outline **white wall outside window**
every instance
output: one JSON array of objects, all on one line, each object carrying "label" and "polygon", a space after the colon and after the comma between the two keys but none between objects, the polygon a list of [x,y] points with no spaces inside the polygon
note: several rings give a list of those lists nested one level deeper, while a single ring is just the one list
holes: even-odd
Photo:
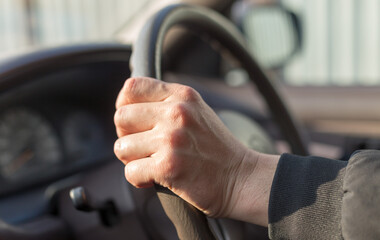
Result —
[{"label": "white wall outside window", "polygon": [[302,51],[285,67],[284,76],[287,83],[298,85],[341,85],[345,86],[350,85],[380,85],[380,0],[283,0],[282,2],[297,13],[301,18],[303,26],[303,37],[304,43]]},{"label": "white wall outside window", "polygon": [[144,5],[152,0],[0,0],[0,58],[4,58],[7,55],[22,51],[31,47],[50,46],[59,45],[76,42],[85,42],[111,39],[113,33],[130,19],[136,12],[144,10]]}]

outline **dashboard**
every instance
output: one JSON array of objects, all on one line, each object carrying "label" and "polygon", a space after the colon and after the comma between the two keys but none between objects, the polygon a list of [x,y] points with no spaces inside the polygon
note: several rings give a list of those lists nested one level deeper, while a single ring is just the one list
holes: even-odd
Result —
[{"label": "dashboard", "polygon": [[[95,56],[100,55],[99,50],[111,46],[85,46],[80,56],[71,56],[79,53],[76,47],[56,50],[57,57],[51,56],[53,51],[47,50],[48,56],[42,53],[13,61],[18,64],[22,61],[31,61],[20,68],[14,66],[4,65],[0,72],[2,92],[0,98],[0,218],[9,223],[18,223],[38,214],[36,209],[42,210],[49,200],[44,197],[44,191],[51,184],[59,180],[114,160],[113,146],[116,136],[113,121],[114,102],[118,92],[129,73],[128,61],[130,52],[128,46],[118,46],[119,55],[123,55],[124,59],[119,56],[107,62],[107,56],[101,60]],[[18,198],[25,198],[24,192],[29,192],[32,200],[28,206],[14,204]],[[64,61],[64,57],[77,60],[75,61]],[[11,209],[17,211],[11,213],[9,201],[13,202]],[[30,64],[34,65],[28,70]],[[46,57],[49,61],[45,62]]]}]

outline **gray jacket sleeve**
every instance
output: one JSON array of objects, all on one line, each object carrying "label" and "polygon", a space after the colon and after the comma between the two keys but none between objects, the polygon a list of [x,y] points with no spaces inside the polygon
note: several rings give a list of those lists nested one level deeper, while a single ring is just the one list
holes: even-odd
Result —
[{"label": "gray jacket sleeve", "polygon": [[316,157],[303,157],[287,154],[281,156],[272,185],[269,207],[269,235],[271,239],[380,239],[380,151],[374,150],[367,150],[354,153],[348,162]]}]

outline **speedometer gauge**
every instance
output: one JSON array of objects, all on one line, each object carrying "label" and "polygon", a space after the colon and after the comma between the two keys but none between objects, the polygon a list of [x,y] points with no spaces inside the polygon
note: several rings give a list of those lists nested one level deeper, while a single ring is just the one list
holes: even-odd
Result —
[{"label": "speedometer gauge", "polygon": [[60,162],[63,158],[61,149],[58,137],[55,132],[50,123],[41,116],[32,111],[24,109],[16,109],[5,112],[0,118],[0,175],[6,180],[17,180],[36,175],[37,176],[48,170],[53,166]]},{"label": "speedometer gauge", "polygon": [[79,160],[83,161],[90,160],[94,160],[100,158],[106,144],[104,141],[104,134],[102,126],[98,120],[97,117],[87,112],[79,111],[71,114],[66,120],[63,129],[63,136],[66,153],[68,158],[74,161]]}]

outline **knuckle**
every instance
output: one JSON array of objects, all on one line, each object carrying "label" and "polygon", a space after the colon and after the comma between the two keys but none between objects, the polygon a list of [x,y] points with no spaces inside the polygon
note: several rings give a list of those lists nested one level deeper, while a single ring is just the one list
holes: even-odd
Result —
[{"label": "knuckle", "polygon": [[165,143],[166,147],[165,146],[163,150],[164,154],[161,160],[157,162],[157,166],[160,170],[162,178],[167,183],[171,183],[169,182],[176,180],[180,176],[183,171],[184,164],[183,163],[185,149],[189,147],[188,146],[190,141],[189,136],[186,131],[182,130],[178,130],[170,132],[166,135],[165,139]]},{"label": "knuckle", "polygon": [[178,157],[174,153],[170,153],[165,160],[163,160],[159,163],[161,172],[161,176],[164,181],[168,183],[171,182],[177,178],[181,171]]},{"label": "knuckle", "polygon": [[191,87],[183,85],[182,87],[181,85],[181,89],[180,91],[183,98],[187,101],[195,101],[199,98],[199,94],[196,90]]},{"label": "knuckle", "polygon": [[118,159],[121,160],[127,160],[128,156],[129,144],[127,140],[125,139],[117,139],[114,145],[114,152]]},{"label": "knuckle", "polygon": [[167,142],[168,146],[172,149],[176,149],[185,148],[189,145],[189,138],[187,132],[184,130],[179,129],[174,131],[173,130],[170,134],[169,132]]},{"label": "knuckle", "polygon": [[114,116],[114,124],[117,126],[121,125],[120,124],[121,113],[122,109],[121,111],[122,108],[120,108],[116,110]]},{"label": "knuckle", "polygon": [[124,120],[125,122],[125,118],[127,115],[127,106],[123,106],[116,110],[114,117],[114,121],[115,125],[119,127],[119,126],[123,125]]},{"label": "knuckle", "polygon": [[127,80],[126,80],[123,87],[123,93],[128,101],[129,103],[133,103],[133,99],[138,95],[138,85],[141,84],[141,79],[137,78],[131,78]]},{"label": "knuckle", "polygon": [[119,139],[115,141],[114,146],[114,152],[118,159],[121,159],[121,140]]},{"label": "knuckle", "polygon": [[184,127],[188,125],[191,119],[191,113],[189,108],[186,103],[177,103],[170,108],[170,113],[169,111],[171,121],[172,121],[178,124],[179,126]]},{"label": "knuckle", "polygon": [[125,93],[133,93],[133,92],[135,89],[138,82],[138,79],[136,78],[130,78],[126,80],[123,87]]},{"label": "knuckle", "polygon": [[171,176],[177,171],[176,160],[177,159],[173,156],[172,156],[168,158],[165,165],[164,169],[164,173],[166,173],[166,175]]}]

